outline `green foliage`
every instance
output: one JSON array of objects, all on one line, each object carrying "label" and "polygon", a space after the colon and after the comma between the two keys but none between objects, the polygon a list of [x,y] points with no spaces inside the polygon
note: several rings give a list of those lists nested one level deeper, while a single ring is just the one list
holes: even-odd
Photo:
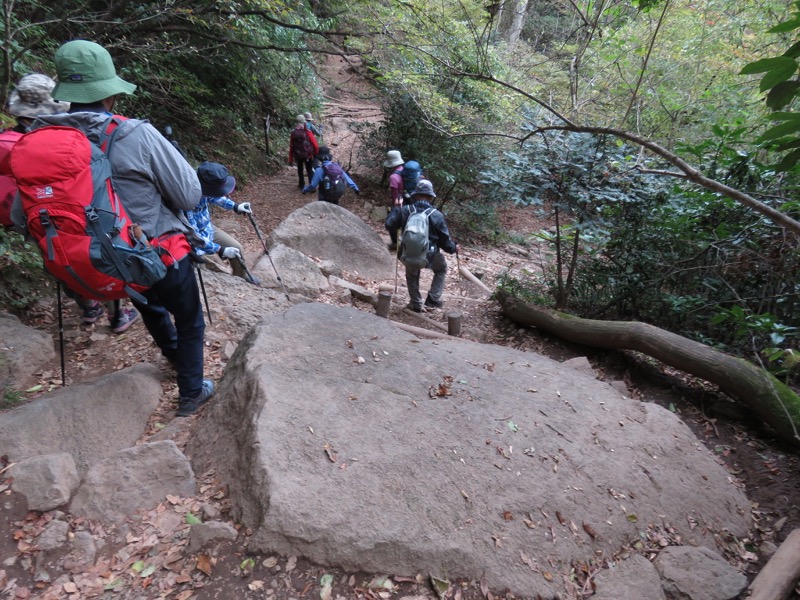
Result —
[{"label": "green foliage", "polygon": [[784,156],[775,168],[780,171],[791,170],[800,160],[800,114],[781,110],[793,105],[800,95],[800,81],[797,76],[800,67],[800,0],[793,3],[794,11],[791,17],[768,31],[777,34],[790,33],[794,36],[790,47],[780,56],[765,58],[748,63],[741,71],[742,75],[763,74],[759,83],[760,92],[768,92],[766,96],[766,105],[772,112],[770,119],[779,123],[770,128],[761,136],[760,141]]},{"label": "green foliage", "polygon": [[8,306],[18,309],[25,308],[35,300],[46,276],[42,268],[40,255],[38,250],[24,240],[19,234],[0,228],[0,305]]},{"label": "green foliage", "polygon": [[[555,304],[583,317],[643,321],[742,355],[764,354],[776,370],[784,369],[785,353],[796,344],[800,322],[800,245],[794,237],[779,235],[771,222],[724,197],[635,170],[631,149],[611,141],[573,134],[551,135],[512,154],[483,175],[498,195],[510,194],[518,203],[535,205],[544,213],[561,217],[556,231],[534,232],[531,240],[551,246],[555,256],[545,283]],[[736,149],[742,133],[738,128],[714,127],[719,136],[683,150],[721,180],[765,194],[781,196],[775,179],[754,157]],[[787,178],[781,183],[788,188],[799,182]]]}]

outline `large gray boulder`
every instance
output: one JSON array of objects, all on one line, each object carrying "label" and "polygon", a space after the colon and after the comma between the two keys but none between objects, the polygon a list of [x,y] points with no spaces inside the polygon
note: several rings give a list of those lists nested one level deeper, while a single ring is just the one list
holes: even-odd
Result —
[{"label": "large gray boulder", "polygon": [[13,489],[26,497],[29,510],[46,511],[67,504],[80,481],[72,456],[64,452],[38,456],[22,460],[14,464],[9,474],[13,477]]},{"label": "large gray boulder", "polygon": [[13,462],[40,455],[64,452],[72,455],[79,474],[83,474],[96,461],[119,449],[133,445],[142,434],[153,411],[157,408],[162,392],[159,370],[155,366],[142,364],[100,378],[90,383],[60,388],[26,404],[0,415],[0,455],[7,454]]},{"label": "large gray boulder", "polygon": [[[609,555],[636,539],[652,524],[670,523],[689,543],[714,545],[713,531],[724,529],[743,536],[749,523],[746,496],[728,481],[728,474],[675,415],[659,406],[626,400],[609,385],[536,354],[464,341],[422,341],[394,327],[389,321],[353,309],[311,303],[294,306],[283,315],[267,318],[242,340],[187,449],[196,471],[212,466],[227,483],[239,517],[253,532],[250,549],[303,555],[320,564],[410,576],[420,572],[438,576],[480,578],[485,574],[492,588],[508,588],[527,597],[555,595],[573,560],[588,560],[600,553]],[[709,527],[689,530],[688,516]]]},{"label": "large gray boulder", "polygon": [[747,585],[747,578],[724,560],[719,554],[706,547],[681,546],[664,548],[653,563],[661,576],[663,587],[675,600],[732,600],[739,597]]},{"label": "large gray boulder", "polygon": [[0,395],[9,389],[18,390],[25,390],[33,381],[33,375],[46,367],[55,365],[55,351],[52,336],[46,333],[22,324],[16,316],[0,312]]},{"label": "large gray boulder", "polygon": [[291,213],[271,234],[271,245],[281,244],[294,249],[310,257],[330,260],[349,273],[355,273],[367,279],[386,279],[394,276],[394,259],[377,233],[357,216],[342,207],[326,202],[314,201]]}]

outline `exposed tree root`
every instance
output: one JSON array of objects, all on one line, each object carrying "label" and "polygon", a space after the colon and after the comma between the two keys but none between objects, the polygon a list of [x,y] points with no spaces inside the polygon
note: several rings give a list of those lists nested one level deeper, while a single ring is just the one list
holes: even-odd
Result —
[{"label": "exposed tree root", "polygon": [[800,397],[769,373],[745,360],[731,356],[700,343],[644,323],[584,319],[542,307],[526,304],[505,290],[499,289],[496,294],[505,316],[521,324],[545,330],[569,341],[595,347],[638,351],[679,369],[715,384],[725,393],[753,409],[764,421],[772,427],[781,439],[795,445],[800,445]]}]

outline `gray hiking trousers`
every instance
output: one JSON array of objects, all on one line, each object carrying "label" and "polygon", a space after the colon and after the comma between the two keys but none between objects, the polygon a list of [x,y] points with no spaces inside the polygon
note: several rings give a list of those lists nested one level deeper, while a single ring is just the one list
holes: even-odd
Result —
[{"label": "gray hiking trousers", "polygon": [[[444,290],[445,281],[447,270],[447,263],[442,253],[438,251],[435,252],[428,268],[432,269],[433,273],[433,278],[428,295],[433,301],[437,302],[441,301],[441,297]],[[406,266],[406,282],[411,302],[414,307],[422,307],[423,301],[420,291],[420,269]]]}]

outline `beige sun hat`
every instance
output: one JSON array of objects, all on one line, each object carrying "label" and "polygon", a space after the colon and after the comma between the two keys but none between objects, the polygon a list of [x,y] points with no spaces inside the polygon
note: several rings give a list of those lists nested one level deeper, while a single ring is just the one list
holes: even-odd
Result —
[{"label": "beige sun hat", "polygon": [[52,98],[51,93],[57,83],[47,75],[36,73],[22,76],[15,88],[9,96],[8,113],[16,117],[30,118],[67,112],[70,107],[70,103],[57,101]]},{"label": "beige sun hat", "polygon": [[403,164],[405,162],[402,158],[400,151],[395,150],[387,151],[387,158],[383,163],[385,168],[389,168],[396,167]]},{"label": "beige sun hat", "polygon": [[306,119],[304,115],[301,114],[296,116],[296,123],[299,124],[304,124],[306,123]]}]

